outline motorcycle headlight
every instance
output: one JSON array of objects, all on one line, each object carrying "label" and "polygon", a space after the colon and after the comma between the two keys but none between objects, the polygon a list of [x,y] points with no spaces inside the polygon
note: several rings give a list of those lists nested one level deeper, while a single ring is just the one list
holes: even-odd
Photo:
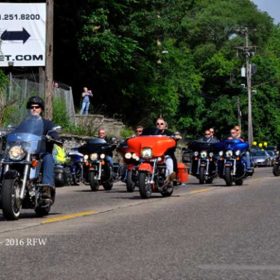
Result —
[{"label": "motorcycle headlight", "polygon": [[207,152],[206,151],[202,151],[200,154],[201,158],[206,158],[207,156]]},{"label": "motorcycle headlight", "polygon": [[131,159],[132,156],[131,153],[126,153],[125,156],[126,159]]},{"label": "motorcycle headlight", "polygon": [[222,152],[224,151],[220,151],[219,154],[220,157],[222,157],[224,153]]},{"label": "motorcycle headlight", "polygon": [[233,151],[232,150],[228,150],[227,152],[226,150],[226,157],[232,157],[233,155]]},{"label": "motorcycle headlight", "polygon": [[93,161],[98,159],[98,154],[96,153],[94,153],[90,155],[90,159]]},{"label": "motorcycle headlight", "polygon": [[133,159],[135,160],[137,157],[136,153],[133,153],[132,156]]},{"label": "motorcycle headlight", "polygon": [[106,155],[105,154],[101,154],[100,157],[101,159],[105,159]]},{"label": "motorcycle headlight", "polygon": [[143,150],[142,148],[141,154],[143,158],[151,158],[152,156],[152,149],[150,148],[144,148]]},{"label": "motorcycle headlight", "polygon": [[215,155],[214,154],[213,152],[210,152],[209,155],[211,158]]},{"label": "motorcycle headlight", "polygon": [[88,155],[84,155],[84,160],[88,160],[89,156]]},{"label": "motorcycle headlight", "polygon": [[199,154],[199,152],[195,151],[194,154],[194,155],[196,158]]},{"label": "motorcycle headlight", "polygon": [[239,151],[238,149],[235,153],[236,156],[239,156],[241,153],[240,149]]},{"label": "motorcycle headlight", "polygon": [[8,153],[9,153],[9,158],[12,160],[21,160],[25,157],[26,153],[23,149],[22,146],[17,145],[12,147],[11,147]]}]

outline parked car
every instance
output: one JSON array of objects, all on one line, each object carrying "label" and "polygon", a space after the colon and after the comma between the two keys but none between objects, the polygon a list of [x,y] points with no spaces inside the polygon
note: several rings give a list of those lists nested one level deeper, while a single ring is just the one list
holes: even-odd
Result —
[{"label": "parked car", "polygon": [[254,167],[261,167],[272,166],[272,160],[270,154],[266,151],[262,150],[258,150],[251,153],[252,162]]}]

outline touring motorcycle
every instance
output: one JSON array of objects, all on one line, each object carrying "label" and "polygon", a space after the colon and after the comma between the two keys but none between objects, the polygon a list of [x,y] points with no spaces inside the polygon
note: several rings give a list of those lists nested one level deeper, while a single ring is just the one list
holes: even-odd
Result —
[{"label": "touring motorcycle", "polygon": [[107,159],[108,156],[111,156],[113,150],[114,150],[115,146],[106,142],[104,139],[96,138],[91,138],[87,143],[82,146],[78,148],[78,151],[84,155],[83,172],[85,182],[89,183],[92,191],[98,191],[101,184],[105,190],[111,190],[113,186],[114,178],[115,178],[113,170],[114,166],[111,166]]},{"label": "touring motorcycle", "polygon": [[157,135],[157,129],[146,129],[141,136],[130,138],[127,142],[129,150],[124,157],[129,158],[133,158],[140,161],[137,167],[137,179],[135,179],[138,184],[141,198],[150,198],[153,192],[159,192],[164,198],[172,195],[175,183],[185,183],[187,180],[187,170],[182,162],[178,164],[178,169],[177,180],[166,183],[166,172],[165,155],[168,150],[176,148],[176,141],[173,137],[160,135]]},{"label": "touring motorcycle", "polygon": [[[41,172],[42,160],[42,156],[46,149],[46,141],[52,141],[51,137],[43,135],[44,128],[43,119],[38,116],[30,116],[22,121],[20,125],[7,135],[6,141],[6,148],[2,163],[2,177],[0,205],[2,209],[4,217],[9,220],[15,220],[19,218],[22,208],[27,209],[34,209],[37,215],[41,216],[46,215],[50,212],[51,206],[55,199],[55,189],[52,188],[51,194],[52,202],[46,203],[46,200],[42,198],[42,193],[47,186],[42,184],[42,176]],[[52,131],[61,129],[59,127],[55,127]]]},{"label": "touring motorcycle", "polygon": [[219,149],[218,172],[220,177],[225,180],[227,186],[231,186],[234,182],[237,185],[242,185],[244,180],[248,175],[246,171],[246,165],[244,161],[245,153],[247,153],[249,148],[249,144],[238,139],[234,139],[232,140],[225,140],[219,143],[215,144],[217,149]]},{"label": "touring motorcycle", "polygon": [[67,154],[67,161],[64,163],[56,163],[55,168],[55,183],[56,187],[59,187],[71,185],[79,185],[83,180],[83,160],[84,156],[82,153],[78,152],[76,148],[72,148]]},{"label": "touring motorcycle", "polygon": [[217,175],[217,159],[215,153],[214,144],[203,142],[197,141],[195,141],[191,143],[190,142],[189,149],[193,151],[191,163],[191,171],[190,173],[198,179],[200,184],[208,183],[212,183],[214,179]]}]

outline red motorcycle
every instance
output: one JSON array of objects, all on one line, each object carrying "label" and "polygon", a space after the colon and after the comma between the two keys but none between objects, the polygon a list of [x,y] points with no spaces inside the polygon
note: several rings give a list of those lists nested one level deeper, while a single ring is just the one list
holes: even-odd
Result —
[{"label": "red motorcycle", "polygon": [[186,183],[188,180],[188,175],[186,166],[182,163],[178,163],[178,169],[176,181],[166,182],[166,169],[165,158],[166,152],[170,149],[176,149],[176,141],[173,137],[160,135],[156,135],[156,129],[153,130],[145,130],[141,136],[131,138],[127,140],[128,148],[124,158],[130,158],[139,159],[139,164],[137,167],[137,180],[135,181],[139,188],[139,191],[142,198],[150,198],[153,192],[158,192],[165,197],[171,196],[173,192],[175,184]]}]

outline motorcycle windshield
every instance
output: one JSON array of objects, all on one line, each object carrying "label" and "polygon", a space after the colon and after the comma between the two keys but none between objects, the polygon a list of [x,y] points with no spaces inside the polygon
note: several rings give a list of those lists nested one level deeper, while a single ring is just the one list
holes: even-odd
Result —
[{"label": "motorcycle windshield", "polygon": [[197,151],[199,152],[204,150],[207,151],[214,151],[215,144],[211,143],[209,143],[198,141],[194,141],[190,143],[189,148],[190,149],[193,151]]},{"label": "motorcycle windshield", "polygon": [[79,148],[78,151],[84,154],[95,153],[99,153],[97,154],[103,153],[107,153],[112,151],[111,145],[104,140],[104,139],[97,138],[93,138],[89,140],[88,141],[88,142]]},{"label": "motorcycle windshield", "polygon": [[219,148],[221,150],[235,150],[233,151],[239,150],[244,151],[249,149],[249,146],[247,142],[242,141],[238,139],[235,139],[231,140],[225,140],[221,142],[216,144],[215,146]]},{"label": "motorcycle windshield", "polygon": [[15,128],[12,132],[8,134],[7,139],[7,146],[8,150],[11,146],[17,145],[21,145],[28,153],[36,153],[45,152],[45,143],[43,135],[44,130],[44,126],[43,119],[39,116],[29,116],[20,123],[18,127]]}]

